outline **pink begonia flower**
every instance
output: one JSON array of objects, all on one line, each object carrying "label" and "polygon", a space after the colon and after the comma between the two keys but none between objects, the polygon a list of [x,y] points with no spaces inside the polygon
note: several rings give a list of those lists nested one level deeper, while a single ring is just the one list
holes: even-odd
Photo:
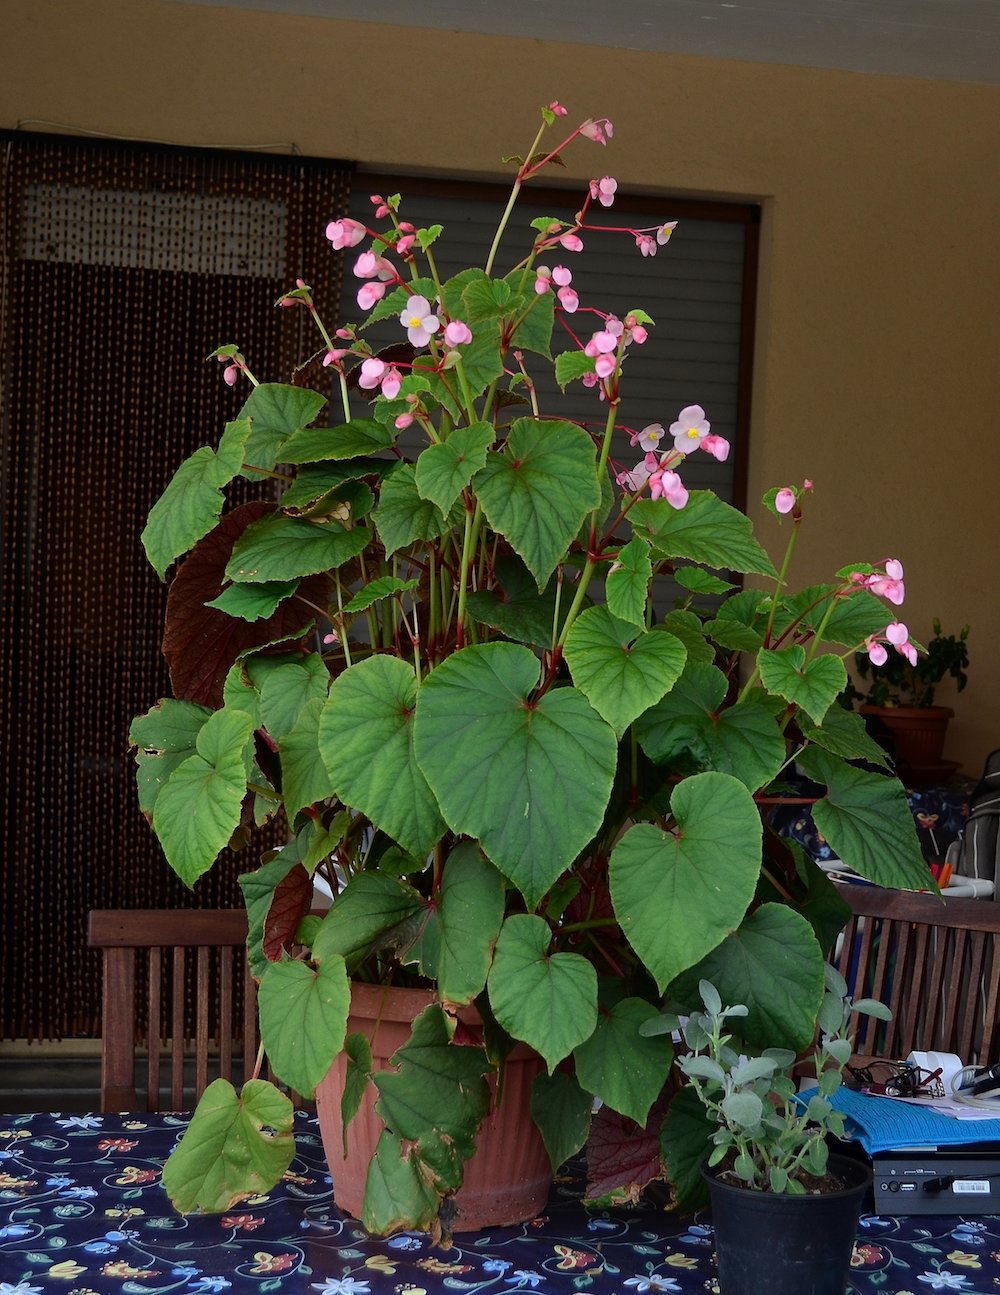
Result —
[{"label": "pink begonia flower", "polygon": [[399,316],[401,324],[406,328],[409,341],[416,347],[424,347],[440,326],[437,316],[432,313],[432,309],[426,298],[415,294],[409,300],[406,307]]},{"label": "pink begonia flower", "polygon": [[388,260],[369,251],[360,255],[353,268],[353,272],[356,277],[366,279],[377,278],[382,281],[387,281],[396,277],[396,270]]},{"label": "pink begonia flower", "polygon": [[589,139],[602,145],[606,145],[608,139],[613,137],[613,124],[607,119],[587,120],[580,128],[580,134]]},{"label": "pink begonia flower", "polygon": [[711,433],[701,440],[700,448],[708,452],[719,462],[725,462],[729,455],[731,446],[727,439],[715,434]]},{"label": "pink begonia flower", "polygon": [[608,175],[599,180],[591,179],[589,186],[590,194],[592,199],[599,201],[601,205],[607,208],[613,204],[618,185],[618,181]]},{"label": "pink begonia flower", "polygon": [[688,500],[688,492],[678,474],[670,469],[666,468],[660,468],[650,476],[650,498],[655,499],[662,497],[674,508],[678,510],[684,508]]},{"label": "pink begonia flower", "polygon": [[575,313],[579,306],[579,298],[577,293],[572,287],[564,286],[557,289],[557,296],[560,304],[566,313]]},{"label": "pink begonia flower", "polygon": [[399,392],[402,381],[402,375],[395,366],[391,366],[382,381],[381,386],[382,393],[387,399],[391,400],[395,399]]},{"label": "pink begonia flower", "polygon": [[617,348],[619,338],[609,328],[594,333],[584,348],[585,354],[592,356],[614,352]]},{"label": "pink begonia flower", "polygon": [[336,250],[354,247],[362,241],[367,233],[365,226],[350,218],[346,217],[341,219],[332,221],[326,226],[326,236]]},{"label": "pink begonia flower", "polygon": [[885,563],[885,574],[877,573],[867,577],[866,585],[876,595],[884,597],[890,602],[897,606],[903,604],[905,597],[905,589],[902,563],[895,559],[888,559]]},{"label": "pink begonia flower", "polygon": [[226,384],[230,386],[235,386],[240,370],[240,366],[236,364],[230,364],[223,370],[223,377]]},{"label": "pink begonia flower", "polygon": [[394,425],[397,430],[404,430],[410,426],[415,420],[413,414],[408,412],[399,415],[394,421]]},{"label": "pink begonia flower", "polygon": [[536,270],[536,277],[534,283],[534,290],[536,294],[542,295],[550,290],[551,284],[552,272],[547,266],[539,266]]},{"label": "pink begonia flower", "polygon": [[357,301],[360,308],[364,310],[370,310],[386,293],[386,283],[375,281],[370,281],[362,286],[357,295]]},{"label": "pink begonia flower", "polygon": [[866,647],[867,653],[872,664],[879,667],[885,664],[888,658],[888,654],[883,644],[870,636],[866,641]]},{"label": "pink begonia flower", "polygon": [[387,369],[386,363],[374,357],[363,360],[358,381],[360,387],[367,390],[372,390],[380,386]]},{"label": "pink begonia flower", "polygon": [[698,405],[690,405],[681,410],[676,421],[670,425],[669,430],[675,441],[675,447],[679,452],[687,454],[698,448],[701,441],[710,433],[711,425],[707,419],[703,408]]},{"label": "pink begonia flower", "polygon": [[395,245],[395,249],[399,255],[404,256],[409,252],[415,241],[415,234],[407,234],[400,238]]},{"label": "pink begonia flower", "polygon": [[564,249],[573,252],[579,252],[583,250],[583,242],[577,234],[570,232],[560,236],[558,241]]},{"label": "pink begonia flower", "polygon": [[795,505],[796,501],[796,496],[794,491],[789,488],[780,488],[775,497],[774,506],[778,513],[785,514],[791,512]]},{"label": "pink begonia flower", "polygon": [[655,450],[664,434],[664,427],[658,423],[654,423],[643,428],[641,432],[630,434],[630,444],[637,444],[646,452]]},{"label": "pink begonia flower", "polygon": [[656,241],[660,246],[665,245],[669,240],[677,224],[677,220],[666,223],[659,228],[656,234]]},{"label": "pink begonia flower", "polygon": [[558,265],[552,269],[551,274],[552,280],[559,286],[568,286],[572,281],[572,273],[567,266]]},{"label": "pink begonia flower", "polygon": [[450,346],[455,346],[467,344],[472,341],[472,332],[465,323],[459,320],[453,320],[446,325],[444,332],[445,341]]},{"label": "pink begonia flower", "polygon": [[558,101],[552,101],[548,106],[551,112],[558,117],[562,117],[567,115],[567,109]]},{"label": "pink begonia flower", "polygon": [[657,249],[657,243],[652,237],[644,233],[638,232],[635,235],[635,242],[643,257],[650,257],[655,256]]},{"label": "pink begonia flower", "polygon": [[324,367],[332,365],[338,365],[349,352],[345,349],[334,348],[327,352],[324,357],[322,363]]},{"label": "pink begonia flower", "polygon": [[381,195],[374,194],[370,196],[370,200],[375,209],[375,216],[379,219],[383,218],[389,214],[389,208],[384,199]]},{"label": "pink begonia flower", "polygon": [[917,651],[913,644],[909,642],[908,628],[904,623],[892,622],[886,627],[885,634],[886,638],[909,662],[913,667],[917,665],[918,656]]},{"label": "pink begonia flower", "polygon": [[616,475],[616,483],[634,492],[647,482],[658,467],[658,459],[656,454],[650,451],[645,454],[644,459],[631,470],[621,472]]},{"label": "pink begonia flower", "polygon": [[625,331],[625,326],[616,316],[609,314],[605,320],[605,327],[604,331],[616,339],[621,338]]},{"label": "pink begonia flower", "polygon": [[640,345],[644,344],[648,338],[648,330],[642,325],[635,324],[628,327],[628,341]]}]

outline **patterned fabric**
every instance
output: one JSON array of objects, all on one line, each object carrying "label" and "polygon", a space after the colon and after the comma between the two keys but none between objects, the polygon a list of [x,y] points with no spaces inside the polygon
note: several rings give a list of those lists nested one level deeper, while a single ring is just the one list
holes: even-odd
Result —
[{"label": "patterned fabric", "polygon": [[[580,1203],[581,1178],[572,1169],[558,1180],[546,1214],[520,1226],[459,1235],[450,1251],[432,1247],[426,1234],[406,1233],[378,1240],[335,1209],[316,1122],[299,1112],[296,1159],[278,1189],[244,1202],[225,1215],[181,1217],[173,1212],[159,1182],[164,1159],[188,1123],[184,1115],[32,1115],[0,1118],[0,1295],[141,1295],[152,1292],[305,1295],[446,1295],[456,1291],[500,1295],[523,1290],[538,1295],[592,1291],[596,1295],[644,1295],[648,1292],[716,1295],[712,1230],[708,1216],[681,1219],[652,1207],[586,1210]],[[892,1219],[866,1216],[861,1219],[848,1295],[926,1295],[933,1291],[1000,1291],[1000,1217]]]}]

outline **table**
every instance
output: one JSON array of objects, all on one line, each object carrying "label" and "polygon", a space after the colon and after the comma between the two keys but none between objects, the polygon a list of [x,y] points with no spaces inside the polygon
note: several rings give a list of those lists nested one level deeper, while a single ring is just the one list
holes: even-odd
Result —
[{"label": "table", "polygon": [[[271,1194],[246,1201],[224,1216],[180,1217],[173,1212],[159,1182],[163,1160],[188,1123],[189,1115],[25,1115],[0,1117],[0,1295],[141,1295],[156,1292],[281,1295],[452,1295],[455,1291],[488,1295],[522,1291],[546,1295],[592,1291],[596,1295],[643,1295],[647,1292],[698,1295],[715,1292],[711,1225],[706,1214],[682,1220],[652,1206],[588,1211],[578,1201],[581,1184],[572,1172],[559,1178],[545,1215],[520,1226],[458,1235],[451,1250],[433,1249],[424,1233],[403,1233],[388,1239],[375,1239],[335,1208],[315,1119],[299,1112],[296,1130],[298,1152],[289,1173]],[[900,1219],[865,1216],[860,1223],[850,1295],[922,1295],[934,1291],[986,1292],[1000,1290],[1000,1217]]]}]

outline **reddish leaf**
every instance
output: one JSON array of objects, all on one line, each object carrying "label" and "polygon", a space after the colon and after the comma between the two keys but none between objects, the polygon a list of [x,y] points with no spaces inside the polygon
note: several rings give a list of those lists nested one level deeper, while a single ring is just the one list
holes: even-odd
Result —
[{"label": "reddish leaf", "polygon": [[284,952],[293,946],[295,933],[300,921],[309,910],[313,891],[312,880],[304,867],[297,865],[276,886],[264,926],[263,951],[268,960],[274,962],[280,961]]},{"label": "reddish leaf", "polygon": [[[168,593],[162,650],[168,663],[174,696],[219,708],[226,674],[242,652],[274,641],[305,627],[312,615],[293,595],[280,604],[271,617],[250,623],[203,605],[221,593],[225,583],[224,571],[236,541],[253,521],[277,509],[275,504],[259,501],[244,504],[222,517],[218,525],[198,543],[178,569]],[[329,595],[329,581],[323,574],[304,578],[298,587],[303,597],[316,604],[325,605]],[[285,643],[282,650],[288,650],[293,644]]]},{"label": "reddish leaf", "polygon": [[586,1199],[603,1196],[615,1191],[624,1191],[627,1201],[636,1203],[644,1186],[663,1175],[659,1143],[659,1132],[668,1102],[662,1097],[653,1105],[645,1127],[638,1126],[635,1122],[604,1105],[593,1118],[587,1146],[588,1181]]}]

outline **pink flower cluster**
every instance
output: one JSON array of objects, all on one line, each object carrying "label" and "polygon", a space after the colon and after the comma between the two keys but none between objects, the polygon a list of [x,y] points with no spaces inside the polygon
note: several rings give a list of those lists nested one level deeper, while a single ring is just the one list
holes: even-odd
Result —
[{"label": "pink flower cluster", "polygon": [[[913,667],[917,665],[918,655],[916,647],[909,640],[908,628],[903,622],[892,622],[885,628],[884,641],[890,643]],[[868,656],[874,666],[883,666],[889,657],[884,644],[876,636],[870,636],[865,643]]]},{"label": "pink flower cluster", "polygon": [[668,430],[674,441],[672,449],[661,455],[657,452],[659,444],[666,433],[661,423],[650,424],[630,437],[631,445],[638,445],[646,451],[643,460],[631,470],[620,472],[616,477],[617,483],[634,492],[648,484],[650,497],[654,499],[662,497],[676,509],[683,508],[688,501],[688,493],[677,473],[669,466],[696,448],[701,448],[720,461],[728,457],[730,446],[726,439],[712,433],[704,411],[699,405],[685,407]]},{"label": "pink flower cluster", "polygon": [[536,294],[542,295],[549,291],[552,283],[557,285],[556,295],[561,307],[568,313],[575,313],[579,306],[579,296],[571,286],[572,274],[567,267],[559,265],[551,269],[543,266],[537,267],[534,288]]}]

